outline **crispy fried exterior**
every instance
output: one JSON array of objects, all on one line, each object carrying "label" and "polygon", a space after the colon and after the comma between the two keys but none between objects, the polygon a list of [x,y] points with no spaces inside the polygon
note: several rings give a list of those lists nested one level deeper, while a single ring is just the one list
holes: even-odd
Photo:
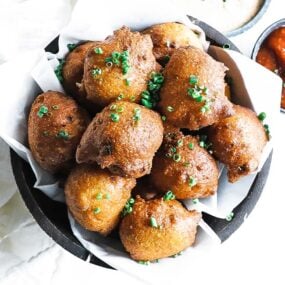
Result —
[{"label": "crispy fried exterior", "polygon": [[121,212],[128,199],[130,198],[132,188],[134,188],[136,181],[132,178],[125,178],[112,174],[107,170],[103,170],[96,166],[84,165],[79,165],[71,172],[65,185],[65,195],[68,208],[75,219],[79,223],[85,228],[91,231],[99,232],[103,235],[107,235],[115,228],[119,221]]},{"label": "crispy fried exterior", "polygon": [[175,49],[183,47],[193,46],[202,50],[203,50],[202,44],[198,37],[190,28],[183,24],[180,23],[170,22],[154,25],[147,29],[142,32],[145,34],[149,34],[153,42],[153,51],[155,58],[159,61],[163,61],[166,56],[171,56]]},{"label": "crispy fried exterior", "polygon": [[[174,255],[194,244],[198,224],[201,218],[201,214],[195,211],[187,211],[177,200],[165,201],[161,198],[148,201],[147,202],[137,196],[132,213],[124,217],[120,226],[119,232],[121,240],[125,248],[130,254],[133,259],[146,261],[158,259]],[[156,228],[151,226],[150,222],[151,216],[156,220],[158,227]]]},{"label": "crispy fried exterior", "polygon": [[[137,178],[150,173],[153,156],[158,149],[162,142],[163,136],[163,128],[162,121],[159,114],[140,105],[124,101],[118,101],[106,107],[105,107],[102,112],[98,113],[88,127],[82,138],[76,154],[76,159],[78,163],[87,162],[97,162],[103,168],[108,168],[111,172],[115,174]],[[116,113],[119,117],[118,122],[112,121],[111,115]],[[140,115],[139,120],[135,120],[135,115],[138,111]]]},{"label": "crispy fried exterior", "polygon": [[184,137],[179,131],[175,133],[169,133],[164,136],[164,141],[159,151],[155,156],[150,177],[153,184],[162,192],[172,191],[178,199],[197,198],[203,198],[212,195],[217,191],[218,183],[218,169],[215,161],[205,149],[199,146],[197,139],[189,135]]},{"label": "crispy fried exterior", "polygon": [[[52,172],[56,172],[68,170],[73,165],[76,148],[80,141],[82,135],[90,121],[86,111],[80,108],[73,99],[59,92],[49,91],[38,96],[33,103],[30,112],[28,122],[28,139],[30,148],[33,156],[40,166],[46,170]],[[46,107],[48,109],[48,113],[41,115],[39,113],[42,106]]]},{"label": "crispy fried exterior", "polygon": [[[159,106],[162,112],[167,118],[167,122],[179,128],[186,128],[190,130],[197,130],[201,128],[212,124],[223,118],[233,114],[232,105],[225,95],[225,85],[224,78],[226,67],[221,63],[216,61],[205,52],[193,47],[176,49],[169,62],[165,68],[164,73],[165,80],[160,93],[161,100]],[[208,95],[202,95],[210,100],[210,110],[204,113],[200,110],[204,106],[204,102],[198,102],[187,94],[190,87],[189,78],[192,74],[198,78],[198,85],[208,88]],[[172,107],[171,111],[168,110]]]},{"label": "crispy fried exterior", "polygon": [[[153,44],[149,35],[143,35],[138,32],[131,32],[129,28],[123,26],[122,28],[114,32],[114,35],[109,37],[104,41],[96,45],[96,47],[101,48],[104,54],[97,54],[92,50],[89,51],[86,58],[84,68],[84,84],[87,94],[87,99],[103,107],[114,101],[122,93],[126,101],[139,102],[142,91],[147,90],[147,83],[150,78],[150,73],[157,70],[157,65],[154,57],[152,53]],[[110,57],[113,52],[118,52],[122,53],[124,51],[129,51],[129,62],[130,68],[124,76],[122,69],[122,64],[118,65],[114,64],[111,66],[106,65],[106,58]],[[92,71],[97,68],[101,70],[101,74],[96,75],[92,75]],[[129,85],[126,81],[127,78],[130,82]]]},{"label": "crispy fried exterior", "polygon": [[247,108],[236,105],[234,108],[235,110],[235,115],[228,118],[223,119],[209,128],[208,132],[209,140],[212,144],[212,148],[214,156],[226,165],[228,169],[228,178],[230,182],[234,182],[238,180],[243,176],[247,175],[254,171],[258,168],[259,163],[263,149],[267,141],[267,137],[264,128],[254,112]]},{"label": "crispy fried exterior", "polygon": [[95,106],[89,105],[93,102],[89,102],[86,98],[86,93],[84,87],[82,83],[84,67],[84,63],[85,57],[88,51],[89,50],[96,45],[96,42],[88,42],[78,45],[73,51],[69,52],[65,59],[65,63],[64,63],[62,72],[63,78],[63,86],[65,90],[68,94],[72,96],[79,102],[89,109],[96,109]]}]

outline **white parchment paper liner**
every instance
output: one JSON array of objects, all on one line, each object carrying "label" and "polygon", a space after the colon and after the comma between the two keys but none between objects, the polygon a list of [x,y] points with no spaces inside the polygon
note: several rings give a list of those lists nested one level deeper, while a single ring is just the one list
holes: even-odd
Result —
[{"label": "white parchment paper liner", "polygon": [[[127,7],[122,8],[120,1],[113,2],[109,0],[99,1],[84,0],[78,2],[69,25],[62,31],[59,40],[59,53],[55,55],[39,50],[16,56],[14,60],[0,67],[1,88],[2,92],[0,99],[0,135],[22,158],[29,162],[37,178],[36,187],[45,193],[51,198],[58,201],[64,201],[63,190],[58,188],[58,181],[51,175],[41,169],[32,157],[27,145],[27,119],[30,106],[36,95],[43,91],[52,90],[63,91],[62,87],[54,73],[54,69],[58,62],[57,58],[62,58],[67,52],[66,44],[86,40],[101,40],[123,25],[128,26],[135,30],[139,30],[156,23],[171,21],[183,22],[199,32],[206,49],[207,47],[203,32],[191,23],[185,15],[165,2],[162,10],[161,2],[151,1],[138,1],[129,2]],[[263,111],[267,113],[266,123],[270,124],[273,140],[275,115],[279,110],[279,106],[282,82],[280,78],[247,58],[233,51],[210,47],[209,52],[212,56],[226,64],[229,68],[229,74],[233,80],[233,102],[249,107],[259,113]],[[172,270],[184,262],[191,263],[196,254],[200,255],[219,242],[218,238],[202,220],[196,244],[193,248],[186,250],[184,255],[174,261],[168,258],[158,264],[154,264],[150,267],[144,267],[133,262],[122,249],[122,246],[112,240],[84,230],[70,218],[72,229],[75,235],[88,250],[112,266],[135,276],[145,281],[151,281],[153,274],[160,274],[162,279],[168,270]],[[256,174],[249,175],[233,185],[227,182],[225,168],[220,177],[218,194],[206,199],[201,199],[199,203],[195,204],[190,201],[184,201],[188,208],[194,208],[211,214],[217,217],[223,218],[246,197]],[[261,168],[272,148],[272,140],[266,146],[259,169]]]}]

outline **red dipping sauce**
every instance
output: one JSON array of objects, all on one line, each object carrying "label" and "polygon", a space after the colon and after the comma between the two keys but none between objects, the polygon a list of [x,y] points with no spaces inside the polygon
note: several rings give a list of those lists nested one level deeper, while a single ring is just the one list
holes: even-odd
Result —
[{"label": "red dipping sauce", "polygon": [[268,69],[274,72],[282,78],[283,82],[282,94],[281,101],[281,107],[285,110],[285,84],[284,86],[285,78],[285,27],[280,27],[272,32],[265,40],[261,46],[258,52],[256,57],[256,61]]}]

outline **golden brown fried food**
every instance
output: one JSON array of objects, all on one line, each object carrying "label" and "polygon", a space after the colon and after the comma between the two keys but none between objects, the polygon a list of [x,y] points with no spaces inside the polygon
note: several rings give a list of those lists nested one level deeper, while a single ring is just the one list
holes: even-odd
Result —
[{"label": "golden brown fried food", "polygon": [[87,127],[89,122],[89,118],[86,111],[80,108],[73,99],[59,92],[49,91],[38,96],[33,103],[30,112],[28,122],[28,135],[29,145],[34,158],[42,168],[51,172],[65,171],[71,167],[74,162],[75,151],[83,133]]},{"label": "golden brown fried food", "polygon": [[203,50],[202,44],[198,37],[190,28],[183,24],[179,23],[171,22],[167,22],[169,23],[165,23],[154,25],[147,29],[142,32],[145,34],[149,34],[152,38],[154,49],[153,47],[153,52],[156,59],[160,61],[167,61],[174,51],[176,49],[180,47],[184,47],[193,46],[202,50]]},{"label": "golden brown fried food", "polygon": [[140,98],[142,92],[147,89],[147,83],[150,78],[150,72],[157,70],[157,65],[152,52],[153,45],[149,35],[143,35],[138,32],[131,32],[128,27],[124,27],[114,32],[114,35],[109,37],[104,41],[96,45],[95,50],[90,50],[86,58],[84,68],[84,84],[87,94],[87,99],[103,107],[109,104],[117,99],[119,95],[122,95],[124,100],[135,102],[139,102]]},{"label": "golden brown fried food", "polygon": [[103,235],[107,235],[115,228],[119,221],[120,215],[127,201],[130,197],[132,188],[134,188],[136,181],[132,178],[124,178],[110,173],[109,171],[100,169],[98,166],[83,165],[79,165],[70,173],[65,186],[65,195],[68,208],[75,219],[85,228],[91,231],[99,232]]},{"label": "golden brown fried food", "polygon": [[212,124],[223,118],[233,114],[232,105],[225,95],[225,85],[224,78],[226,67],[221,63],[216,61],[205,52],[192,47],[180,48],[175,51],[172,56],[164,71],[164,82],[160,94],[161,99],[159,106],[168,123],[180,128],[186,128],[192,130],[197,130],[201,128]]},{"label": "golden brown fried food", "polygon": [[209,128],[209,140],[212,144],[213,154],[228,167],[228,177],[230,182],[234,182],[238,180],[243,176],[247,175],[256,170],[257,170],[263,149],[267,141],[267,137],[264,128],[254,112],[247,108],[236,105],[234,108],[235,110],[235,115],[221,120]]},{"label": "golden brown fried food", "polygon": [[87,162],[97,162],[103,168],[108,168],[111,172],[115,174],[137,178],[150,173],[153,156],[158,149],[162,142],[163,136],[163,130],[162,121],[159,114],[140,105],[124,101],[119,101],[104,108],[102,112],[98,113],[88,127],[82,138],[77,150],[76,157],[78,163]]},{"label": "golden brown fried food", "polygon": [[96,106],[90,106],[90,102],[86,101],[86,93],[84,87],[82,83],[84,67],[84,60],[87,53],[89,49],[92,49],[97,42],[86,42],[78,46],[68,54],[65,60],[62,71],[63,81],[63,86],[67,93],[71,95],[77,100],[89,109],[94,109]]},{"label": "golden brown fried food", "polygon": [[163,144],[158,153],[154,157],[152,170],[150,175],[152,183],[162,192],[172,191],[178,199],[197,198],[207,197],[214,194],[217,190],[218,182],[218,169],[215,161],[205,149],[199,146],[197,139],[189,135],[187,136],[182,135],[179,131],[175,133],[169,133],[165,135]]},{"label": "golden brown fried food", "polygon": [[163,198],[145,201],[139,197],[137,197],[131,213],[123,218],[120,227],[119,232],[121,240],[125,248],[130,254],[132,258],[136,260],[149,261],[174,255],[194,244],[198,224],[201,218],[201,214],[195,211],[187,211],[177,200],[172,200],[164,201]]}]

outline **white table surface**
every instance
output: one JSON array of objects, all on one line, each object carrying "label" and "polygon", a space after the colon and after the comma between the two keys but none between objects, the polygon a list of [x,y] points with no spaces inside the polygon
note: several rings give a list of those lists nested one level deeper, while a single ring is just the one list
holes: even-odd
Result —
[{"label": "white table surface", "polygon": [[[285,280],[284,267],[285,251],[284,210],[285,192],[284,179],[285,173],[283,161],[285,157],[285,114],[280,114],[278,122],[279,131],[275,137],[274,154],[269,178],[261,197],[254,210],[240,229],[228,240],[219,247],[210,252],[207,260],[197,260],[195,268],[184,268],[180,269],[189,271],[190,280],[194,284],[249,284],[253,283],[272,284],[284,284]],[[40,228],[35,222],[26,208],[19,194],[10,169],[8,148],[0,139],[0,284],[76,284],[86,282],[90,284],[99,281],[104,284],[115,282],[119,284],[140,284],[139,282],[117,271],[109,270],[83,262],[66,251],[52,241]],[[61,27],[68,21],[73,6],[76,1],[54,0],[0,0],[0,33],[1,37],[0,52],[0,64],[12,58],[15,53],[28,49],[43,47],[56,35]],[[258,36],[268,25],[284,16],[284,0],[272,0],[269,9],[263,17],[253,28],[241,35],[231,38],[244,54],[249,55]],[[184,281],[177,275],[169,280],[169,284],[178,284]],[[268,101],[270,105],[270,93]]]}]

